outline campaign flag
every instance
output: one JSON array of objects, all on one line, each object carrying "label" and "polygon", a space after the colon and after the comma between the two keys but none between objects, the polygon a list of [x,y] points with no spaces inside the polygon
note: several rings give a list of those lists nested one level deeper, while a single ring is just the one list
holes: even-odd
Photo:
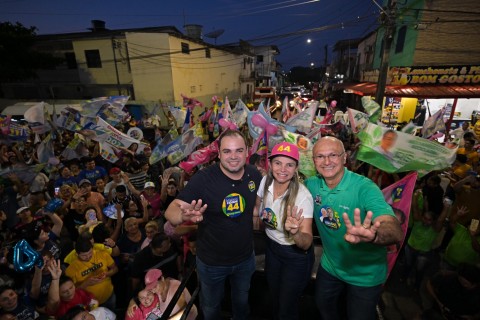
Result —
[{"label": "campaign flag", "polygon": [[31,131],[28,126],[19,124],[18,122],[10,122],[9,129],[8,138],[11,140],[23,141],[27,140],[30,135]]},{"label": "campaign flag", "polygon": [[212,107],[210,108],[199,115],[199,121],[202,122],[207,122],[209,119],[213,111],[213,109]]},{"label": "campaign flag", "polygon": [[285,97],[282,104],[282,109],[281,114],[282,120],[285,124],[287,121],[291,116],[290,109],[289,105],[288,96],[285,96]]},{"label": "campaign flag", "polygon": [[242,100],[238,99],[236,104],[233,110],[232,111],[232,118],[239,128],[243,126],[246,122],[247,121],[248,113],[250,112],[245,104]]},{"label": "campaign flag", "polygon": [[114,163],[118,161],[119,159],[117,155],[121,148],[128,148],[135,144],[136,144],[136,153],[143,151],[145,145],[138,140],[131,137],[127,135],[115,128],[110,124],[101,118],[97,118],[97,125],[108,133],[106,138],[102,137],[100,139],[100,153],[103,158],[110,162]]},{"label": "campaign flag", "polygon": [[0,131],[2,135],[7,135],[9,134],[9,130],[11,119],[11,115],[0,115]]},{"label": "campaign flag", "polygon": [[417,127],[412,121],[411,121],[400,130],[403,132],[409,134],[415,134]]},{"label": "campaign flag", "polygon": [[191,117],[191,110],[192,109],[188,108],[187,109],[184,122],[182,129],[182,133],[187,131],[190,127]]},{"label": "campaign flag", "polygon": [[178,132],[175,128],[171,128],[159,143],[155,146],[149,159],[150,166],[151,165],[152,165],[159,161],[167,156],[166,149],[165,151],[166,146],[176,139],[178,136]]},{"label": "campaign flag", "polygon": [[68,160],[81,158],[83,156],[82,152],[83,148],[83,141],[80,139],[78,134],[75,134],[73,138],[69,143],[66,148],[62,151],[61,158]]},{"label": "campaign flag", "polygon": [[[261,109],[259,106],[259,111],[252,111],[248,113],[247,120],[249,131],[250,136],[256,141],[265,129],[257,126],[252,123],[252,119],[256,114],[260,114],[264,118],[266,119],[268,123],[277,127],[278,128],[277,132],[273,135],[269,135],[268,145],[271,146],[275,145],[284,141],[283,133],[282,135],[281,131],[284,130],[294,132],[296,131],[296,128],[285,124],[278,121],[270,117],[266,112],[263,107]],[[264,103],[260,103],[261,106]]]},{"label": "campaign flag", "polygon": [[47,163],[49,159],[55,157],[54,150],[54,148],[51,134],[48,134],[45,138],[38,146],[36,150],[39,163]]},{"label": "campaign flag", "polygon": [[190,98],[182,94],[181,95],[181,96],[183,100],[183,106],[188,109],[192,109],[197,106],[202,107],[203,105],[203,103],[198,100],[194,98]]},{"label": "campaign flag", "polygon": [[381,109],[380,105],[369,96],[363,96],[361,99],[362,106],[363,106],[366,112],[369,116],[369,121],[373,123],[376,123],[380,117],[381,113]]},{"label": "campaign flag", "polygon": [[29,108],[24,114],[24,119],[28,122],[30,127],[34,133],[38,134],[42,134],[51,130],[50,126],[45,120],[46,107],[44,102],[41,102]]},{"label": "campaign flag", "polygon": [[314,145],[322,136],[322,132],[321,134],[322,127],[319,125],[315,125],[312,127],[314,127],[310,132],[306,134],[306,136]]},{"label": "campaign flag", "polygon": [[285,141],[293,144],[297,145],[299,152],[299,171],[307,177],[307,178],[316,175],[316,170],[315,166],[313,162],[313,158],[312,154],[313,144],[308,138],[300,134],[290,132],[286,131],[282,131]]},{"label": "campaign flag", "polygon": [[369,117],[368,114],[359,111],[354,109],[348,108],[347,109],[347,113],[349,118],[349,122],[353,133],[357,133],[363,130],[367,127],[369,121]]},{"label": "campaign flag", "polygon": [[68,107],[67,108],[61,111],[60,115],[55,121],[56,126],[63,128],[70,131],[77,131],[82,129],[82,123],[81,125],[82,117],[82,116],[79,111]]},{"label": "campaign flag", "polygon": [[186,110],[176,107],[168,106],[168,113],[167,117],[169,120],[169,122],[172,122],[172,125],[179,128],[182,124],[183,126],[186,116]]},{"label": "campaign flag", "polygon": [[154,164],[162,159],[166,157],[171,164],[175,164],[193,152],[197,146],[203,142],[203,138],[200,130],[201,124],[197,124],[197,125],[191,128],[181,135],[177,137],[172,140],[172,136],[164,138],[160,144],[155,147],[149,160],[150,164]]},{"label": "campaign flag", "polygon": [[211,144],[201,149],[197,150],[190,154],[186,160],[181,162],[178,166],[184,170],[189,174],[195,166],[201,165],[209,162],[213,160],[217,157],[218,153],[218,141],[214,140]]},{"label": "campaign flag", "polygon": [[308,108],[292,117],[286,122],[286,124],[291,126],[296,127],[297,131],[305,133],[307,133],[311,131],[312,124],[318,107],[318,102],[315,102],[308,107]]},{"label": "campaign flag", "polygon": [[439,170],[450,167],[455,160],[457,148],[449,148],[440,144],[436,141],[432,141],[422,138],[369,123],[367,127],[357,135],[361,143],[357,156],[357,159],[368,163],[388,173],[401,172],[418,171],[421,176],[433,170]]},{"label": "campaign flag", "polygon": [[117,125],[118,123],[123,122],[129,117],[129,114],[123,110],[129,98],[128,96],[113,96],[109,97],[101,97],[86,101],[86,103],[81,106],[82,111],[81,109],[80,113],[87,119],[91,119],[89,120],[95,123],[97,116],[101,118],[109,123],[113,126]]},{"label": "campaign flag", "polygon": [[435,133],[440,132],[445,132],[446,128],[445,123],[443,119],[445,112],[445,108],[441,108],[443,109],[438,110],[435,114],[428,118],[424,123],[422,129],[422,137],[424,138],[428,138],[434,135]]},{"label": "campaign flag", "polygon": [[390,204],[396,216],[400,223],[404,236],[401,243],[392,245],[387,248],[387,253],[388,273],[389,275],[394,265],[401,247],[402,247],[408,228],[410,211],[414,189],[417,177],[418,176],[416,172],[412,172],[400,180],[382,190],[386,202]]}]

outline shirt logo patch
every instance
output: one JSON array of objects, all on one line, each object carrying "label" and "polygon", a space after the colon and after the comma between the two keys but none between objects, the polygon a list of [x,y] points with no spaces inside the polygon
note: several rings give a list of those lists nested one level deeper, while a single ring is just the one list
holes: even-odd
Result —
[{"label": "shirt logo patch", "polygon": [[335,229],[335,230],[339,229],[341,225],[339,216],[338,212],[334,211],[332,207],[326,205],[321,207],[319,212],[316,213],[320,221],[321,222],[327,227],[331,229]]},{"label": "shirt logo patch", "polygon": [[248,187],[250,191],[250,192],[254,192],[256,188],[255,186],[255,182],[253,181],[249,181],[248,183]]},{"label": "shirt logo patch", "polygon": [[244,212],[245,208],[245,200],[240,194],[236,193],[230,193],[223,201],[222,206],[222,210],[224,214],[228,217],[233,218],[237,217]]},{"label": "shirt logo patch", "polygon": [[275,213],[272,209],[268,208],[264,208],[261,213],[260,216],[261,219],[267,228],[272,229],[276,229],[277,227],[277,218]]}]

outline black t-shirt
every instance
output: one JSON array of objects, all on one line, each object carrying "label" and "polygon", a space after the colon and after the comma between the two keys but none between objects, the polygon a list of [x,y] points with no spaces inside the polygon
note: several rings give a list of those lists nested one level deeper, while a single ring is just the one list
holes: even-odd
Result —
[{"label": "black t-shirt", "polygon": [[205,263],[209,265],[221,265],[225,266],[237,264],[249,258],[253,252],[253,212],[256,200],[256,195],[262,176],[254,166],[246,165],[243,177],[239,180],[232,180],[221,171],[219,164],[215,164],[195,174],[186,186],[180,193],[177,198],[189,203],[194,200],[202,199],[203,203],[208,205],[203,217],[203,221],[199,225],[197,235],[197,256]]},{"label": "black t-shirt", "polygon": [[138,278],[143,279],[145,274],[148,269],[155,268],[160,269],[162,273],[165,278],[170,277],[177,279],[179,274],[178,268],[176,262],[178,254],[171,246],[168,251],[161,256],[156,256],[154,255],[150,246],[149,245],[136,254],[132,265],[131,274],[132,278]]},{"label": "black t-shirt", "polygon": [[64,220],[64,224],[72,240],[72,241],[76,241],[79,235],[78,231],[78,227],[86,223],[87,222],[84,213],[80,213],[73,209],[69,209],[68,213],[65,216]]}]

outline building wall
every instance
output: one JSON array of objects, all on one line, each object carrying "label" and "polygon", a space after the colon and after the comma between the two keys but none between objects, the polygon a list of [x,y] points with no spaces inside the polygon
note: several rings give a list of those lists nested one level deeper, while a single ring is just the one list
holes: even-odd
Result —
[{"label": "building wall", "polygon": [[[478,12],[479,6],[479,0],[463,0],[453,2],[449,0],[426,0],[424,9],[436,10],[434,12],[430,11],[424,11],[420,19],[426,22],[426,29],[419,31],[417,45],[413,61],[413,65],[425,66],[444,65],[449,64],[466,65],[479,64],[480,60],[480,45],[478,16],[473,14],[467,14],[471,12]],[[477,22],[468,22],[469,20]]]},{"label": "building wall", "polygon": [[181,94],[195,97],[207,106],[211,105],[211,98],[216,95],[222,98],[228,96],[231,101],[241,97],[241,93],[240,78],[242,74],[243,62],[243,56],[230,53],[226,51],[210,48],[210,58],[206,57],[205,45],[175,37],[170,37],[169,40],[171,49],[176,53],[180,50],[182,43],[189,43],[190,54],[178,53],[172,55],[172,68],[174,93],[176,101],[181,101]]},{"label": "building wall", "polygon": [[[119,77],[119,83],[130,83],[132,78],[128,71],[128,67],[126,63],[120,63],[114,60],[112,44],[112,39],[108,38],[106,39],[97,39],[75,40],[73,46],[77,62],[80,82],[83,84],[102,84],[106,85],[117,84],[115,65],[117,65]],[[89,68],[87,65],[85,53],[86,50],[99,50],[101,60],[102,64],[101,68]]]},{"label": "building wall", "polygon": [[132,73],[132,80],[135,92],[136,100],[149,101],[161,101],[167,103],[171,103],[175,101],[173,89],[173,81],[171,59],[171,51],[169,41],[169,35],[165,33],[126,33],[126,40],[128,44],[128,52]]}]

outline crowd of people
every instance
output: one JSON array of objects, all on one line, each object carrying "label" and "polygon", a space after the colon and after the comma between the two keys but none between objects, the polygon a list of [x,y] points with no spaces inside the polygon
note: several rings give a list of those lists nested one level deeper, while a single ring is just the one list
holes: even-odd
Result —
[{"label": "crowd of people", "polygon": [[[188,319],[220,319],[226,283],[229,282],[233,319],[249,318],[249,292],[255,267],[254,229],[263,229],[266,235],[265,272],[272,305],[272,319],[299,319],[300,298],[311,279],[314,260],[314,236],[319,235],[323,251],[315,280],[315,302],[322,319],[375,319],[376,309],[387,278],[387,246],[402,243],[405,236],[394,210],[384,199],[381,188],[401,178],[403,174],[388,174],[355,159],[358,144],[353,134],[321,137],[313,146],[312,155],[317,175],[306,178],[299,172],[300,154],[298,145],[286,142],[276,144],[260,166],[259,157],[249,157],[250,141],[239,130],[226,129],[218,137],[218,158],[187,172],[163,160],[150,165],[149,160],[156,141],[144,139],[145,148],[140,152],[123,147],[118,162],[111,163],[101,156],[98,142],[87,140],[88,156],[78,159],[62,159],[62,152],[75,136],[67,130],[55,143],[55,152],[59,162],[25,178],[25,171],[39,162],[33,137],[23,142],[4,143],[0,147],[0,166],[4,173],[0,179],[0,228],[2,257],[0,261],[0,319],[155,319],[163,314],[192,265],[198,278],[199,299],[189,311]],[[480,313],[478,302],[465,307],[465,301],[480,301],[480,229],[478,225],[480,201],[480,174],[478,166],[477,136],[465,126],[453,133],[461,142],[455,164],[439,172],[432,172],[418,180],[412,199],[409,230],[397,264],[403,280],[417,290],[424,284],[432,298],[421,316],[427,319],[433,315],[479,317]],[[172,310],[179,314],[189,302],[198,282],[189,281]],[[28,268],[26,259],[34,256],[36,262]],[[18,249],[18,243],[25,243],[26,253]],[[425,270],[439,271],[430,277]]]}]

